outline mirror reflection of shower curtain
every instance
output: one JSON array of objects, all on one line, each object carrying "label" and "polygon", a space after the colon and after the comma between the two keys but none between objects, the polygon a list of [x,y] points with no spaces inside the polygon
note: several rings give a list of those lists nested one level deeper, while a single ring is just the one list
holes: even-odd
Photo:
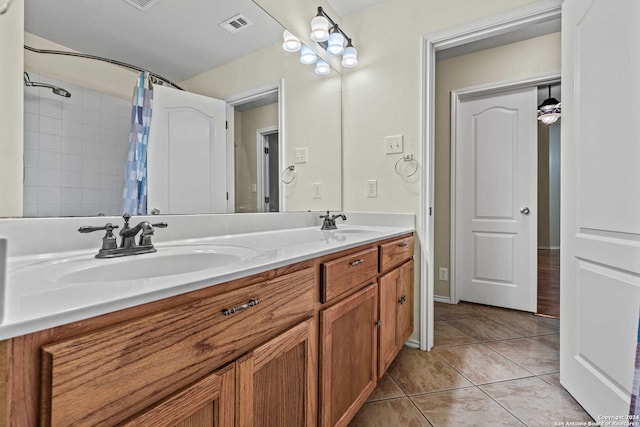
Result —
[{"label": "mirror reflection of shower curtain", "polygon": [[129,141],[129,151],[127,161],[124,184],[123,197],[124,201],[123,212],[132,215],[147,215],[147,151],[151,117],[153,92],[149,86],[144,71],[139,76],[137,85],[134,90],[132,105],[131,126]]}]

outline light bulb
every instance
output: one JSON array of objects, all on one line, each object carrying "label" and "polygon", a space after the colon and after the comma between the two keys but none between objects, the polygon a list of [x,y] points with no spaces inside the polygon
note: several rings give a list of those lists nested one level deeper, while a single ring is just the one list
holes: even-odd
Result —
[{"label": "light bulb", "polygon": [[346,47],[344,52],[342,61],[342,65],[347,68],[354,67],[358,64],[357,53],[357,49],[352,46],[347,46],[349,47]]},{"label": "light bulb", "polygon": [[329,36],[329,22],[327,18],[323,16],[317,16],[312,19],[311,24],[311,29],[310,38],[314,41],[318,42],[322,42],[328,40]]},{"label": "light bulb", "polygon": [[283,35],[283,44],[282,46],[285,51],[292,52],[298,52],[301,48],[301,44],[300,40],[287,30],[284,30]]},{"label": "light bulb", "polygon": [[327,62],[326,62],[322,59],[318,59],[316,63],[315,72],[318,75],[328,75],[331,71],[329,66]]},{"label": "light bulb", "polygon": [[313,64],[317,61],[317,55],[307,46],[302,44],[301,49],[300,62],[306,65]]},{"label": "light bulb", "polygon": [[344,36],[340,32],[336,31],[331,33],[328,39],[328,44],[327,51],[332,54],[337,56],[343,54],[344,50]]}]

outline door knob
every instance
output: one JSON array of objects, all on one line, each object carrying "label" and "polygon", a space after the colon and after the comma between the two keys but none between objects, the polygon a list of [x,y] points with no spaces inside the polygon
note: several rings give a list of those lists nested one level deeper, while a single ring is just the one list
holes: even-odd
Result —
[{"label": "door knob", "polygon": [[521,214],[528,215],[530,213],[530,209],[527,207],[522,207],[520,210]]}]

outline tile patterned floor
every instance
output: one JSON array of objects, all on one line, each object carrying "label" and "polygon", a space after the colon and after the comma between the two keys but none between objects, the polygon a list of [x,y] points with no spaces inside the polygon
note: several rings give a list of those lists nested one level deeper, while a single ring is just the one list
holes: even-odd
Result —
[{"label": "tile patterned floor", "polygon": [[594,422],[591,418],[559,384],[559,320],[521,312],[467,303],[455,305],[435,303],[435,345],[430,353],[404,347],[363,407],[352,421],[350,426],[386,427],[455,426],[552,426],[557,422],[577,421]]}]

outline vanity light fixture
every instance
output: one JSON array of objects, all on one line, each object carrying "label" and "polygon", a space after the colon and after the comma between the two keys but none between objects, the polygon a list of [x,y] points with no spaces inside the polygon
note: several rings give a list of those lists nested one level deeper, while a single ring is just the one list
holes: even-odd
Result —
[{"label": "vanity light fixture", "polygon": [[317,59],[318,59],[316,53],[307,46],[306,45],[302,45],[301,49],[300,62],[306,65],[310,65],[316,63]]},{"label": "vanity light fixture", "polygon": [[353,67],[358,64],[357,53],[357,49],[353,48],[352,40],[324,10],[319,6],[317,14],[311,21],[311,27],[312,31],[310,35],[311,39],[317,42],[321,47],[334,56],[338,56],[343,55],[342,61],[342,65],[346,67]]},{"label": "vanity light fixture", "polygon": [[344,51],[343,56],[342,62],[342,66],[347,68],[354,67],[358,64],[357,53],[357,48],[353,47],[350,39],[349,38],[347,46]]},{"label": "vanity light fixture", "polygon": [[284,30],[283,35],[283,44],[282,46],[285,51],[290,52],[298,52],[301,48],[301,44],[300,40],[287,30]]},{"label": "vanity light fixture", "polygon": [[329,20],[328,16],[324,13],[321,7],[318,7],[318,14],[312,19],[311,24],[311,30],[310,37],[313,41],[320,42],[324,42],[328,40],[330,35],[329,32]]},{"label": "vanity light fixture", "polygon": [[548,86],[549,93],[548,98],[544,100],[542,104],[538,106],[538,111],[537,116],[538,120],[546,125],[550,125],[556,122],[561,116],[561,103],[556,99],[551,97],[551,85]]},{"label": "vanity light fixture", "polygon": [[322,59],[318,59],[316,63],[315,72],[318,75],[328,75],[331,71],[330,67],[328,63]]},{"label": "vanity light fixture", "polygon": [[338,24],[331,29],[330,35],[328,39],[328,44],[326,50],[333,55],[337,56],[344,54],[344,46],[345,38],[339,30]]}]

